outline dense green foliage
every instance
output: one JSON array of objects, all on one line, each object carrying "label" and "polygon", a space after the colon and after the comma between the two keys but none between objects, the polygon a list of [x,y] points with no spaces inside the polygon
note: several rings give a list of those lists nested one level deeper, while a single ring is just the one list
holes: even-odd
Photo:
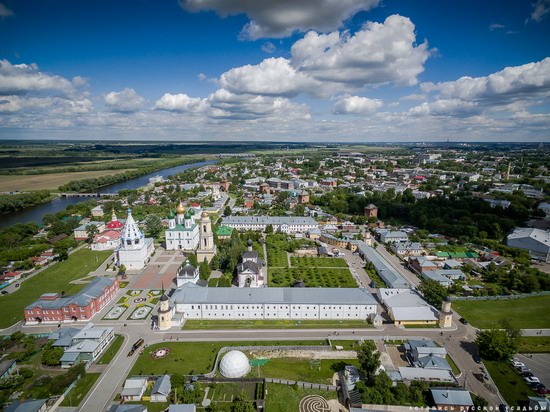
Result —
[{"label": "dense green foliage", "polygon": [[360,344],[357,350],[357,356],[361,369],[365,376],[368,382],[372,382],[380,365],[380,352],[377,350],[375,342],[371,340],[366,340]]},{"label": "dense green foliage", "polygon": [[42,203],[50,198],[50,191],[37,191],[35,192],[25,193],[10,195],[0,195],[0,214],[13,212],[22,209],[35,205]]},{"label": "dense green foliage", "polygon": [[58,366],[61,358],[65,350],[61,347],[52,347],[52,341],[50,341],[43,349],[41,357],[41,363],[47,366]]},{"label": "dense green foliage", "polygon": [[508,323],[502,321],[501,325],[502,329],[492,329],[480,331],[476,339],[476,344],[477,344],[480,356],[486,359],[500,361],[506,361],[512,357],[517,351],[521,332],[517,329],[511,328]]},{"label": "dense green foliage", "polygon": [[444,300],[448,293],[447,289],[438,282],[434,280],[428,279],[423,279],[419,286],[419,290],[422,294],[427,302],[437,308],[441,307],[441,302]]}]

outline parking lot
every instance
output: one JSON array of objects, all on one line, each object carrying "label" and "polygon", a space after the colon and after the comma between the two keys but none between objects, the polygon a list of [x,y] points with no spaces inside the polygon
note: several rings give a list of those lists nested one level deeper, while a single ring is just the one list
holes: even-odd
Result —
[{"label": "parking lot", "polygon": [[548,388],[550,388],[550,354],[539,354],[525,355],[519,354],[515,356],[529,368],[535,376],[539,378],[540,382],[544,384]]}]

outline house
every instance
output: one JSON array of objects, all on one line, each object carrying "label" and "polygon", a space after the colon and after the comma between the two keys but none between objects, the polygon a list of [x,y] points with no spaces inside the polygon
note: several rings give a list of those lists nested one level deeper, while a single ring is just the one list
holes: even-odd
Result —
[{"label": "house", "polygon": [[148,412],[148,410],[146,406],[137,404],[121,404],[119,405],[112,405],[111,408],[107,411],[112,412]]},{"label": "house", "polygon": [[546,262],[550,262],[550,232],[544,230],[533,228],[516,228],[507,238],[507,246],[519,248],[528,251],[532,258],[538,260]]},{"label": "house", "polygon": [[12,359],[8,359],[10,360],[6,360],[0,361],[0,380],[9,377],[15,369],[17,365],[16,361]]},{"label": "house", "polygon": [[470,394],[468,390],[457,388],[431,388],[430,393],[435,408],[439,410],[454,411],[462,411],[467,410],[474,405]]},{"label": "house", "polygon": [[78,227],[74,229],[74,236],[75,240],[79,241],[88,239],[88,230],[87,228],[91,225],[95,226],[96,227],[98,232],[101,232],[105,230],[105,222],[91,221],[89,223],[79,226]]},{"label": "house", "polygon": [[146,377],[141,377],[133,377],[126,379],[123,389],[120,395],[121,399],[125,401],[140,401],[144,393],[147,388],[148,381]]},{"label": "house", "polygon": [[408,267],[413,271],[420,275],[425,271],[436,270],[440,267],[434,262],[424,257],[418,257],[416,258],[409,258],[408,263]]},{"label": "house", "polygon": [[547,218],[550,218],[550,202],[543,202],[539,204],[538,209],[542,210]]},{"label": "house", "polygon": [[110,327],[99,327],[89,322],[84,328],[72,336],[70,347],[66,348],[64,353],[60,359],[61,368],[69,368],[75,364],[82,362],[90,363],[98,359],[100,355],[114,338],[114,328]]},{"label": "house", "polygon": [[417,242],[401,242],[399,243],[392,243],[390,248],[392,252],[396,254],[398,257],[403,258],[409,256],[420,256],[424,253],[424,249],[421,243]]},{"label": "house", "polygon": [[119,288],[119,282],[117,278],[100,277],[96,277],[77,294],[70,296],[60,296],[56,293],[45,293],[36,301],[25,308],[24,313],[26,324],[54,323],[84,321],[88,320],[110,302],[118,292]]},{"label": "house", "polygon": [[47,409],[47,404],[46,406],[47,399],[40,399],[36,400],[34,399],[30,399],[20,400],[18,399],[13,402],[7,406],[4,410],[6,412],[45,412]]},{"label": "house", "polygon": [[169,375],[163,375],[157,379],[151,391],[151,402],[167,402],[169,395],[171,391],[172,387]]},{"label": "house", "polygon": [[364,207],[364,216],[367,218],[376,218],[378,215],[378,208],[374,204],[370,204]]},{"label": "house", "polygon": [[168,412],[196,412],[196,405],[194,404],[176,404],[178,405],[171,404],[170,406],[169,404]]},{"label": "house", "polygon": [[395,325],[411,325],[409,324],[419,325],[436,324],[439,318],[439,312],[433,307],[423,300],[416,292],[411,289],[393,289],[379,288],[378,295],[381,301],[386,308],[390,317],[393,321]]},{"label": "house", "polygon": [[407,242],[408,240],[408,236],[406,232],[400,231],[388,231],[380,234],[380,238],[381,242],[385,243],[389,243],[396,242],[396,243],[403,242]]},{"label": "house", "polygon": [[404,344],[407,358],[411,364],[415,367],[426,369],[432,369],[452,371],[452,368],[446,359],[447,353],[445,348],[440,347],[430,340],[409,340]]},{"label": "house", "polygon": [[120,241],[121,233],[117,230],[109,229],[95,235],[93,239],[93,243],[91,245],[91,249],[97,251],[109,250],[113,250],[119,245]]},{"label": "house", "polygon": [[76,334],[80,332],[80,329],[76,328],[69,327],[67,328],[59,328],[50,334],[48,337],[49,340],[54,340],[51,347],[60,347],[64,349],[68,348],[72,346],[72,339]]},{"label": "house", "polygon": [[233,231],[233,228],[227,226],[223,226],[223,225],[219,227],[218,228],[216,231],[217,238],[220,240],[228,239],[230,238]]},{"label": "house", "polygon": [[440,274],[441,270],[428,270],[422,272],[421,277],[423,279],[427,279],[432,280],[436,282],[445,287],[451,287],[454,282],[450,279]]},{"label": "house", "polygon": [[102,206],[100,205],[91,209],[91,213],[93,217],[103,217],[104,215],[104,211]]}]

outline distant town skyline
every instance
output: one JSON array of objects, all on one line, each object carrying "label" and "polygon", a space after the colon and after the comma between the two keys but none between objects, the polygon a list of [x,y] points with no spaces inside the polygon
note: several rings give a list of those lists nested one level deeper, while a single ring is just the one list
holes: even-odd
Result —
[{"label": "distant town skyline", "polygon": [[60,139],[177,141],[193,140],[244,141],[379,142],[431,141],[550,141],[550,0],[465,2],[348,0],[197,0],[93,2],[2,0],[0,10],[0,139]]}]

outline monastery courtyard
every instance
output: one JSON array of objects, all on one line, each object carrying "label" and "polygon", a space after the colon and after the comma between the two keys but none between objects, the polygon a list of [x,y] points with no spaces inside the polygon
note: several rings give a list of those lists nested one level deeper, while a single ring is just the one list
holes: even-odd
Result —
[{"label": "monastery courtyard", "polygon": [[171,285],[175,286],[176,271],[181,265],[185,261],[185,257],[181,251],[167,251],[160,247],[158,247],[155,252],[146,268],[137,275],[129,275],[127,279],[131,282],[128,289],[160,289],[164,286],[165,289],[169,289]]}]

